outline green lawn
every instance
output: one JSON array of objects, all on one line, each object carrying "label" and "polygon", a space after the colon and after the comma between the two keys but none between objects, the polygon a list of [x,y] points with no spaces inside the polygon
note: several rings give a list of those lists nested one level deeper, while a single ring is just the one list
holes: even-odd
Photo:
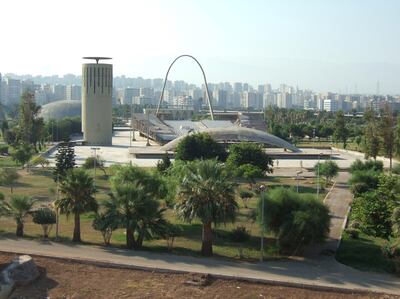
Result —
[{"label": "green lawn", "polygon": [[342,237],[342,242],[336,255],[336,259],[343,264],[365,271],[391,272],[391,273],[395,271],[395,262],[392,260],[385,257],[382,253],[381,247],[384,243],[384,239],[374,237],[361,233],[358,239],[351,239],[345,231]]},{"label": "green lawn", "polygon": [[11,156],[0,156],[0,168],[5,167],[15,167],[18,165],[15,163],[16,162],[12,160]]},{"label": "green lawn", "polygon": [[[233,258],[238,258],[238,245],[231,242],[229,237],[231,230],[238,226],[245,226],[251,234],[250,240],[243,245],[244,256],[248,259],[257,259],[261,256],[259,252],[260,240],[260,230],[257,223],[252,223],[249,219],[249,215],[256,205],[256,198],[251,199],[248,203],[248,208],[244,208],[242,200],[237,198],[240,207],[236,223],[218,227],[216,233],[214,253],[219,256]],[[24,170],[20,171],[21,177],[14,187],[14,194],[23,194],[33,196],[43,205],[47,204],[54,199],[54,195],[50,192],[48,188],[56,188],[56,184],[53,180],[51,170],[41,169],[35,169],[29,174]],[[192,255],[199,255],[201,244],[201,226],[200,222],[184,223],[177,219],[172,209],[168,209],[165,215],[169,221],[180,226],[183,234],[174,241],[174,253]],[[102,244],[101,234],[93,229],[91,225],[94,214],[86,214],[81,217],[82,238],[86,243]],[[96,177],[96,185],[98,189],[96,199],[100,202],[107,198],[110,191],[109,181],[102,171],[98,171]],[[296,188],[296,180],[288,177],[268,177],[267,179],[258,181],[258,184],[262,183],[272,188],[283,186]],[[63,214],[60,218],[60,227],[59,232],[62,239],[69,242],[72,236],[73,228],[73,217],[67,219]],[[279,257],[275,237],[267,234],[265,250],[265,256],[271,258]],[[316,195],[316,185],[312,178],[299,181],[299,193]],[[144,242],[145,250],[167,252],[167,245],[165,240],[153,240]],[[13,219],[2,217],[0,221],[0,230],[3,234],[14,235],[16,226]],[[35,225],[29,217],[25,226],[26,237],[36,238],[41,237],[41,226]],[[111,241],[114,246],[125,246],[125,234],[123,229],[115,230]],[[0,186],[0,191],[8,196],[11,190],[6,186]],[[247,184],[239,181],[239,188],[248,188]],[[55,238],[55,231],[54,226],[49,238]],[[321,191],[320,198],[324,197],[326,191]]]}]

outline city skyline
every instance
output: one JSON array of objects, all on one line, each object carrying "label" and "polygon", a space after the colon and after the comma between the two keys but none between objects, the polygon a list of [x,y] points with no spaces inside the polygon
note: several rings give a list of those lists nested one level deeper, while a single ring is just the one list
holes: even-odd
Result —
[{"label": "city skyline", "polygon": [[[396,20],[400,5],[397,1],[337,1],[297,1],[252,1],[244,3],[239,1],[198,2],[192,1],[136,1],[132,3],[95,1],[86,1],[82,3],[75,1],[57,1],[57,7],[50,1],[16,1],[4,3],[0,15],[4,24],[13,24],[12,30],[3,30],[3,40],[12,41],[13,46],[2,48],[3,54],[0,58],[1,72],[44,74],[80,73],[81,57],[87,55],[106,55],[112,57],[116,75],[151,78],[163,77],[169,64],[176,56],[185,53],[194,55],[203,65],[210,82],[248,82],[253,85],[268,82],[276,86],[283,82],[293,86],[300,85],[319,92],[328,91],[343,93],[347,90],[357,89],[359,93],[374,93],[379,80],[381,93],[390,94],[400,94],[398,74],[400,70],[400,44],[395,37],[400,35],[400,25]],[[176,64],[171,74],[171,80],[181,80],[201,84],[201,74],[190,60],[183,60]],[[39,32],[42,34],[25,34],[29,32]],[[104,18],[108,22],[97,22]],[[23,25],[17,19],[24,19]],[[107,38],[109,43],[102,43]]]}]

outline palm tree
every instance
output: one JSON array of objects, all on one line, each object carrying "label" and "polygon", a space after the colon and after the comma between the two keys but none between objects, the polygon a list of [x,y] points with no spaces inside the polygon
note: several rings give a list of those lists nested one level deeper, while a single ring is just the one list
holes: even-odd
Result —
[{"label": "palm tree", "polygon": [[128,248],[138,249],[141,248],[144,240],[153,238],[164,234],[167,223],[163,215],[165,209],[160,209],[159,201],[152,196],[144,187],[139,184],[129,183],[124,184],[115,185],[109,200],[104,203],[105,210],[105,214],[108,219],[114,219],[118,227],[126,229],[126,244]]},{"label": "palm tree", "polygon": [[35,201],[35,200],[28,196],[20,195],[13,195],[11,198],[9,203],[5,203],[8,214],[13,216],[15,220],[17,225],[16,232],[16,236],[19,237],[23,237],[24,233],[24,226],[25,218],[27,215],[31,210]]},{"label": "palm tree", "polygon": [[74,221],[73,242],[81,242],[80,215],[83,213],[92,211],[97,212],[98,205],[94,197],[95,190],[93,180],[93,178],[89,176],[85,170],[77,168],[69,170],[65,178],[60,185],[60,191],[63,196],[57,200],[56,199],[55,205],[60,211],[62,213],[67,215],[67,218],[71,212],[74,216]]},{"label": "palm tree", "polygon": [[201,253],[205,256],[211,256],[213,239],[212,224],[217,225],[222,223],[233,222],[235,221],[236,214],[238,207],[235,197],[234,185],[229,174],[225,170],[224,165],[219,163],[215,160],[199,160],[188,163],[184,170],[185,174],[178,192],[178,202],[175,207],[178,216],[185,221],[190,222],[196,218],[200,219],[203,225],[202,232],[202,244]]}]

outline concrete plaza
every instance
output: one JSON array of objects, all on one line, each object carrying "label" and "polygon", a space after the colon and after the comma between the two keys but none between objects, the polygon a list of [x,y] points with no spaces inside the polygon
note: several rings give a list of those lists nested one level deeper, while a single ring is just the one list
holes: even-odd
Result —
[{"label": "concrete plaza", "polygon": [[[105,165],[109,166],[113,164],[131,164],[143,167],[155,167],[159,159],[152,158],[136,158],[128,152],[132,151],[151,152],[153,151],[161,152],[161,146],[150,140],[150,146],[146,146],[147,139],[139,135],[137,131],[135,135],[135,141],[130,141],[131,132],[127,131],[116,131],[113,136],[113,146],[96,146],[98,155],[105,161]],[[358,152],[341,150],[337,149],[329,150],[325,149],[301,148],[302,152],[306,155],[313,155],[313,158],[295,158],[275,159],[274,164],[275,169],[287,168],[296,169],[304,168],[311,169],[318,161],[317,155],[320,153],[326,156],[332,156],[332,159],[338,164],[341,169],[346,169],[357,159],[365,160],[363,154]],[[75,146],[76,161],[78,165],[83,164],[86,158],[95,155],[91,146]],[[52,165],[54,165],[56,152],[53,152],[47,157]],[[283,153],[283,149],[268,149],[267,152],[274,153]],[[378,158],[384,162],[385,167],[389,167],[389,161],[385,158]]]}]

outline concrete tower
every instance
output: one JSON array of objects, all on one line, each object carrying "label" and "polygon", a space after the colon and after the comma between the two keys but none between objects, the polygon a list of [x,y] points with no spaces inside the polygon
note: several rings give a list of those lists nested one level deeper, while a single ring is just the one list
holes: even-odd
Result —
[{"label": "concrete tower", "polygon": [[84,141],[90,145],[111,145],[112,141],[112,93],[113,75],[112,64],[100,64],[98,63],[100,59],[110,59],[112,58],[100,57],[84,57],[84,59],[95,59],[97,63],[88,63],[82,65],[82,128]]}]

